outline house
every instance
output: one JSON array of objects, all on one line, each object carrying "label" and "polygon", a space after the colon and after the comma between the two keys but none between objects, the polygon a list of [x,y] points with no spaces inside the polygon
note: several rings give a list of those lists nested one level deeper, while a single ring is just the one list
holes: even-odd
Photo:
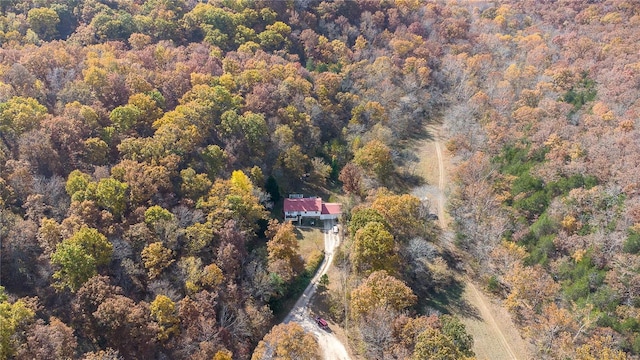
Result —
[{"label": "house", "polygon": [[341,214],[341,203],[324,203],[320,197],[313,197],[305,198],[300,195],[291,195],[284,200],[284,215],[286,221],[299,221],[303,218],[314,218],[322,220],[338,219]]}]

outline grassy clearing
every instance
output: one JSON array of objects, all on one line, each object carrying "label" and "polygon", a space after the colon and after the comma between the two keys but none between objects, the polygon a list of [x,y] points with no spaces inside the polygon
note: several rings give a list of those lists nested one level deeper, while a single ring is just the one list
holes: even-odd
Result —
[{"label": "grassy clearing", "polygon": [[296,228],[296,234],[299,241],[299,248],[298,252],[304,258],[305,264],[319,252],[322,252],[324,249],[324,235],[320,229],[316,228]]}]

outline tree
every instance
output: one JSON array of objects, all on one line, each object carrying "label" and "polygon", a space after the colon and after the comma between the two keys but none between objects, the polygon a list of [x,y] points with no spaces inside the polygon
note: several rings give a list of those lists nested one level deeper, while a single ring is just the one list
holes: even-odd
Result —
[{"label": "tree", "polygon": [[351,292],[351,308],[353,316],[357,318],[364,315],[381,308],[385,308],[396,311],[400,311],[414,305],[417,301],[417,297],[413,293],[411,289],[403,282],[389,275],[383,270],[372,272],[363,282],[363,283]]},{"label": "tree", "polygon": [[305,331],[298,323],[291,322],[289,323],[276,325],[260,342],[256,348],[252,356],[252,360],[272,359],[285,360],[320,360],[320,350],[317,342],[313,336]]},{"label": "tree", "polygon": [[390,231],[401,241],[406,241],[420,234],[423,230],[424,218],[424,214],[421,201],[417,197],[407,194],[399,195],[395,195],[385,191],[379,191],[370,207],[379,212],[385,219],[389,226]]},{"label": "tree", "polygon": [[205,164],[205,167],[210,179],[213,180],[224,167],[228,157],[227,153],[217,145],[208,145],[204,150],[201,155],[203,160]]},{"label": "tree", "polygon": [[98,183],[95,192],[96,203],[103,208],[108,210],[117,218],[123,215],[126,206],[126,192],[128,188],[127,184],[121,182],[112,178],[103,178]]},{"label": "tree", "polygon": [[131,105],[126,105],[122,106],[119,106],[112,110],[109,116],[109,118],[117,130],[124,133],[134,128],[138,125],[138,122],[142,116],[142,112],[135,106]]},{"label": "tree", "polygon": [[81,287],[80,286],[97,273],[97,264],[96,259],[85,251],[80,244],[74,242],[64,241],[56,246],[56,250],[51,257],[52,264],[57,265],[61,268],[52,275],[56,282],[52,285],[58,289],[68,288],[74,292]]},{"label": "tree", "polygon": [[93,315],[99,328],[103,343],[112,348],[116,349],[122,354],[126,354],[135,358],[149,358],[153,357],[153,349],[155,345],[155,336],[157,332],[155,324],[152,320],[148,304],[144,302],[136,303],[131,299],[121,295],[115,295],[108,298],[99,305]]},{"label": "tree", "polygon": [[98,232],[98,230],[84,226],[71,237],[64,241],[79,245],[85,252],[96,260],[96,265],[100,266],[103,265],[107,265],[111,260],[113,252],[113,246],[104,235]]},{"label": "tree", "polygon": [[14,349],[12,342],[12,338],[18,330],[23,328],[35,315],[34,311],[28,307],[24,301],[18,300],[12,303],[9,302],[4,292],[4,287],[0,286],[0,359],[6,359],[13,355]]},{"label": "tree", "polygon": [[368,223],[373,222],[377,222],[385,225],[387,230],[389,230],[389,227],[384,217],[376,210],[370,207],[358,206],[352,210],[352,215],[351,219],[349,223],[349,233],[355,237],[357,231],[365,227]]},{"label": "tree", "polygon": [[185,228],[186,246],[190,253],[196,254],[200,252],[212,243],[214,236],[214,232],[212,228],[210,223],[196,223]]},{"label": "tree", "polygon": [[80,191],[84,192],[92,181],[92,179],[90,175],[84,173],[79,170],[73,170],[69,175],[65,187],[66,191],[69,196],[73,198],[76,193]]},{"label": "tree", "polygon": [[169,221],[174,219],[174,215],[166,209],[165,209],[157,205],[155,205],[150,207],[145,211],[144,216],[144,220],[147,225],[152,226],[156,223],[160,221]]},{"label": "tree", "polygon": [[362,176],[360,168],[352,162],[348,162],[343,168],[340,172],[338,179],[343,183],[343,189],[347,194],[351,194],[359,196],[362,191]]},{"label": "tree", "polygon": [[159,326],[159,332],[157,337],[159,341],[166,341],[173,335],[177,334],[179,331],[179,320],[175,304],[171,299],[163,295],[157,295],[154,301],[150,305],[150,310],[151,316],[155,319]]},{"label": "tree", "polygon": [[6,142],[5,145],[10,148],[15,148],[15,142],[20,135],[34,129],[39,126],[46,116],[47,112],[46,108],[35,99],[26,97],[15,96],[0,105],[0,132],[4,134],[0,139]]},{"label": "tree", "polygon": [[100,334],[100,330],[95,319],[94,314],[100,304],[110,297],[123,294],[123,290],[117,286],[111,285],[109,277],[102,275],[96,275],[85,282],[77,291],[71,305],[73,321],[78,326],[78,330],[87,338],[93,341],[98,341]]},{"label": "tree", "polygon": [[233,359],[232,354],[230,351],[226,350],[218,350],[214,356],[213,360],[231,360]]},{"label": "tree", "polygon": [[109,348],[108,349],[85,353],[82,358],[82,360],[122,360],[124,359],[117,350]]},{"label": "tree", "polygon": [[325,163],[324,159],[316,157],[311,160],[312,173],[310,179],[320,186],[325,186],[327,180],[331,174],[331,166]]},{"label": "tree", "polygon": [[273,50],[288,46],[287,45],[288,41],[287,37],[291,32],[291,27],[286,24],[282,22],[278,21],[271,25],[267,25],[266,30],[258,34],[258,37],[260,41],[260,45],[267,50]]},{"label": "tree", "polygon": [[170,177],[171,174],[168,168],[174,165],[162,165],[163,161],[157,161],[162,164],[156,165],[151,165],[145,162],[141,162],[125,159],[111,169],[113,178],[126,184],[128,192],[129,198],[133,204],[145,205],[155,196],[172,189]]},{"label": "tree", "polygon": [[279,159],[280,165],[286,173],[289,180],[294,182],[305,174],[307,168],[310,163],[309,159],[307,155],[303,153],[299,145],[296,144],[287,148],[285,151],[281,153]]},{"label": "tree", "polygon": [[368,173],[368,174],[375,175],[380,182],[387,182],[388,178],[394,170],[394,166],[391,156],[391,152],[387,145],[378,140],[372,140],[355,152],[354,159],[353,161]]},{"label": "tree", "polygon": [[27,18],[31,29],[42,39],[46,41],[53,39],[58,33],[56,28],[60,21],[59,15],[51,8],[34,8],[28,11]]},{"label": "tree", "polygon": [[47,218],[43,218],[40,223],[40,227],[38,231],[38,239],[40,246],[43,250],[46,255],[49,256],[54,252],[58,243],[62,242],[63,239],[60,226],[55,220]]},{"label": "tree", "polygon": [[544,304],[554,299],[560,289],[560,285],[553,280],[550,275],[545,272],[540,265],[530,266],[525,266],[517,261],[504,278],[510,285],[510,292],[505,302],[506,307],[520,315],[528,314],[532,311],[540,310]]},{"label": "tree", "polygon": [[162,242],[155,242],[146,246],[142,251],[141,255],[146,269],[148,270],[149,278],[153,279],[159,276],[163,270],[172,264],[175,260],[173,257],[173,251],[164,247]]},{"label": "tree", "polygon": [[253,185],[248,177],[241,171],[238,170],[233,172],[230,180],[217,180],[210,189],[208,195],[201,200],[198,205],[202,208],[209,211],[208,218],[215,228],[221,228],[229,220],[233,220],[244,229],[249,230],[255,229],[257,221],[266,217],[266,212],[259,199],[255,194]]},{"label": "tree", "polygon": [[445,336],[449,337],[454,345],[460,352],[466,356],[475,356],[472,350],[473,342],[473,337],[467,333],[465,325],[456,317],[449,315],[440,315],[441,331]]},{"label": "tree", "polygon": [[69,359],[74,358],[76,349],[78,344],[77,340],[73,333],[73,329],[55,317],[51,317],[49,324],[45,324],[41,320],[27,331],[27,338],[25,344],[18,350],[17,358],[50,359]]},{"label": "tree", "polygon": [[272,222],[269,227],[269,231],[273,234],[267,243],[267,247],[269,267],[269,271],[278,275],[284,282],[289,282],[303,271],[304,267],[304,261],[298,253],[298,241],[294,231],[293,225],[289,222],[279,224]]},{"label": "tree", "polygon": [[464,354],[456,347],[451,339],[436,329],[430,328],[419,334],[417,340],[412,358],[412,360],[457,360],[465,358]]},{"label": "tree", "polygon": [[353,266],[355,272],[360,272],[367,273],[379,270],[384,270],[389,273],[395,273],[398,268],[398,255],[396,254],[394,238],[386,229],[382,223],[374,221],[368,223],[362,228],[356,232],[351,253],[351,258]]},{"label": "tree", "polygon": [[92,137],[85,140],[84,145],[85,151],[83,157],[89,164],[98,165],[103,165],[107,162],[109,153],[109,147],[107,143],[103,140],[99,138]]},{"label": "tree", "polygon": [[196,174],[195,170],[191,168],[188,168],[180,171],[180,175],[182,183],[180,188],[183,194],[192,200],[197,201],[204,196],[205,196],[211,187],[212,183],[207,176],[207,174]]}]

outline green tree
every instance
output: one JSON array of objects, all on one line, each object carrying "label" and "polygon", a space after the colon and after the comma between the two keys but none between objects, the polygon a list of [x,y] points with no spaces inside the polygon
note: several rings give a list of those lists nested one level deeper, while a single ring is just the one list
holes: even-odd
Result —
[{"label": "green tree", "polygon": [[174,215],[166,209],[156,205],[150,207],[145,211],[144,216],[144,220],[146,224],[152,226],[156,223],[160,221],[168,221],[173,219]]},{"label": "green tree", "polygon": [[311,164],[307,155],[303,153],[301,147],[296,144],[282,152],[279,159],[281,166],[287,175],[287,178],[294,179],[294,180],[299,178],[305,173],[307,168]]},{"label": "green tree", "polygon": [[27,16],[27,20],[32,30],[42,39],[46,41],[53,39],[57,34],[57,30],[56,28],[60,21],[59,15],[52,8],[34,8],[29,10]]},{"label": "green tree", "polygon": [[213,240],[214,236],[214,231],[210,223],[196,223],[185,228],[186,246],[190,253],[195,254],[201,251],[211,244]]},{"label": "green tree", "polygon": [[95,165],[103,165],[107,163],[109,152],[109,147],[107,143],[103,140],[99,138],[92,137],[85,140],[84,145],[85,150],[84,157],[88,163]]},{"label": "green tree", "polygon": [[396,273],[399,260],[395,250],[395,242],[392,234],[388,232],[382,223],[373,221],[366,224],[362,229],[358,230],[355,236],[351,256],[353,267],[355,272],[370,272],[380,270],[385,270],[390,273]]},{"label": "green tree", "polygon": [[10,147],[15,147],[15,142],[19,136],[26,132],[38,127],[45,118],[48,110],[35,99],[28,97],[15,96],[5,102],[0,104],[0,132],[2,135],[0,139],[11,142],[6,145]]},{"label": "green tree", "polygon": [[441,331],[445,336],[449,337],[457,349],[466,356],[474,356],[474,352],[472,351],[473,341],[473,337],[467,333],[465,325],[456,317],[449,315],[442,315],[440,318],[441,326],[442,324]]},{"label": "green tree", "polygon": [[238,115],[235,111],[227,111],[222,115],[220,127],[223,135],[241,139],[251,153],[259,155],[262,151],[268,132],[267,124],[263,114],[259,114],[247,112],[242,115]]},{"label": "green tree", "polygon": [[113,252],[113,246],[104,235],[98,232],[98,230],[84,226],[72,236],[64,242],[76,244],[80,246],[86,253],[94,258],[97,266],[106,265],[111,261],[111,259]]},{"label": "green tree", "polygon": [[95,193],[96,203],[100,206],[108,210],[116,217],[120,217],[123,213],[126,207],[126,200],[127,198],[126,193],[128,188],[127,184],[121,182],[112,178],[104,178],[98,182]]},{"label": "green tree", "polygon": [[201,155],[203,160],[210,179],[215,179],[216,175],[223,169],[228,157],[227,153],[221,148],[217,145],[209,145],[204,150]]},{"label": "green tree", "polygon": [[91,22],[91,26],[95,29],[95,34],[101,41],[112,40],[121,40],[126,41],[131,35],[135,31],[136,25],[134,22],[132,15],[125,11],[114,11],[110,10],[108,11],[104,11],[94,16]]},{"label": "green tree", "polygon": [[348,229],[351,236],[355,236],[358,230],[359,230],[371,222],[377,222],[385,225],[386,229],[390,229],[384,217],[376,210],[369,207],[356,207],[352,212],[351,220],[350,220]]},{"label": "green tree", "polygon": [[12,338],[20,328],[21,328],[34,317],[35,313],[28,307],[24,301],[18,300],[12,303],[9,302],[5,293],[4,287],[0,286],[0,359],[8,359],[13,355],[14,351],[12,344]]},{"label": "green tree", "polygon": [[125,105],[123,106],[119,106],[112,110],[110,114],[109,113],[109,118],[113,125],[121,132],[126,132],[131,129],[136,127],[139,121],[143,115],[142,111],[133,105]]},{"label": "green tree", "polygon": [[458,349],[450,338],[436,329],[429,328],[418,335],[417,341],[413,352],[412,360],[456,360],[465,359],[464,354]]},{"label": "green tree", "polygon": [[286,24],[282,22],[278,21],[273,24],[266,27],[266,30],[257,35],[260,41],[260,45],[266,50],[275,50],[288,47],[289,42],[287,38],[291,31],[291,27]]},{"label": "green tree", "polygon": [[65,288],[69,288],[73,292],[79,289],[88,279],[97,274],[97,264],[96,259],[85,251],[80,244],[74,242],[64,241],[56,246],[56,251],[51,255],[51,263],[60,267],[53,275],[55,281],[53,285],[56,289],[61,290]]},{"label": "green tree", "polygon": [[195,201],[199,200],[201,197],[205,196],[211,187],[212,183],[209,179],[206,174],[196,174],[196,171],[190,167],[180,171],[181,183],[181,190],[184,195],[189,198]]},{"label": "green tree", "polygon": [[79,170],[73,170],[69,175],[65,187],[67,193],[71,198],[75,194],[80,191],[85,191],[90,183],[93,181],[90,175],[84,173]]}]

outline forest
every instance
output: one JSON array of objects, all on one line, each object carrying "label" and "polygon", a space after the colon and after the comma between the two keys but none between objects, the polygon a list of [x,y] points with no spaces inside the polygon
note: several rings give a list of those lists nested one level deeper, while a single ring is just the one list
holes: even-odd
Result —
[{"label": "forest", "polygon": [[[392,338],[370,339],[358,333],[364,357],[390,352],[404,358],[429,347],[429,341],[446,341],[451,354],[469,353],[469,342],[456,319],[423,314],[414,309],[418,299],[406,282],[418,283],[400,263],[410,241],[430,250],[421,202],[400,191],[416,180],[400,167],[413,158],[402,146],[444,102],[444,77],[437,74],[444,43],[460,36],[447,8],[435,4],[423,17],[418,3],[369,2],[195,1],[165,0],[137,1],[35,1],[2,1],[0,68],[0,93],[1,295],[0,358],[148,359],[152,358],[239,359],[260,358],[260,341],[278,321],[284,303],[315,270],[321,258],[303,262],[292,225],[280,223],[282,197],[302,189],[341,193],[343,184],[356,221],[351,222],[356,251],[344,251],[341,262],[350,275],[350,303],[335,314],[365,325],[382,305],[398,333]],[[366,201],[373,204],[370,211],[356,211]],[[281,338],[278,327],[265,340]],[[379,261],[368,263],[372,251]]]},{"label": "forest", "polygon": [[[632,1],[536,1],[304,0],[2,0],[0,10],[0,359],[320,359],[317,341],[294,323],[278,325],[290,300],[298,296],[322,261],[322,254],[305,260],[299,251],[295,227],[282,220],[282,199],[292,193],[313,192],[343,203],[346,238],[333,263],[340,276],[327,280],[340,286],[326,293],[333,322],[347,323],[352,355],[365,359],[473,359],[473,340],[457,317],[431,309],[430,300],[452,286],[457,261],[506,308],[540,359],[634,359],[640,356],[640,190],[637,177],[640,155],[638,120],[640,89],[640,8]],[[411,144],[430,135],[423,130],[430,123],[441,123],[448,137],[446,147],[456,164],[448,211],[454,219],[456,254],[439,244],[440,227],[428,219],[429,205],[409,192],[424,182],[412,171],[419,158]]]}]

